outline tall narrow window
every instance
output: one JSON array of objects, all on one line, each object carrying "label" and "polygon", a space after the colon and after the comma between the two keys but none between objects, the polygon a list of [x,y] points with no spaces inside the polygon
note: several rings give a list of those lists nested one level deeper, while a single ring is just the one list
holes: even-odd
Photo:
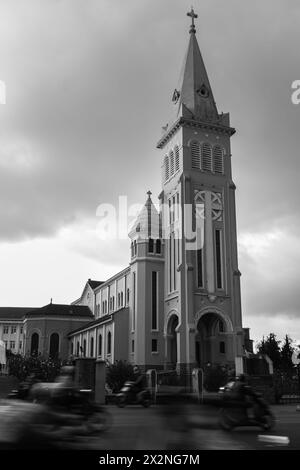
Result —
[{"label": "tall narrow window", "polygon": [[83,356],[86,357],[86,339],[84,339],[83,344]]},{"label": "tall narrow window", "polygon": [[202,249],[198,249],[197,252],[197,271],[198,287],[202,288],[203,286],[203,254]]},{"label": "tall narrow window", "polygon": [[121,308],[123,305],[123,292],[121,292]]},{"label": "tall narrow window", "polygon": [[108,332],[107,339],[107,353],[108,355],[111,354],[111,332]]},{"label": "tall narrow window", "polygon": [[135,347],[134,349],[135,344],[134,340],[132,340],[131,345],[131,352],[134,353]]},{"label": "tall narrow window", "polygon": [[130,296],[130,290],[131,289],[127,288],[127,304],[129,304]]},{"label": "tall narrow window", "polygon": [[170,176],[173,176],[174,172],[174,153],[172,150],[170,153]]},{"label": "tall narrow window", "polygon": [[222,255],[221,234],[221,230],[216,230],[215,235],[216,260],[217,288],[221,289],[223,288],[222,275]]},{"label": "tall narrow window", "polygon": [[158,340],[156,339],[152,339],[151,345],[151,349],[152,353],[154,353],[158,352]]},{"label": "tall narrow window", "polygon": [[205,171],[212,171],[212,150],[210,144],[206,143],[203,143],[202,148],[202,169]]},{"label": "tall narrow window", "polygon": [[177,172],[180,168],[180,160],[179,147],[177,146],[175,146],[175,172]]},{"label": "tall narrow window", "polygon": [[221,354],[225,354],[226,351],[225,346],[225,342],[223,341],[222,340],[219,344],[219,351]]},{"label": "tall narrow window", "polygon": [[80,345],[78,340],[77,342],[76,349],[76,356],[79,356]]},{"label": "tall narrow window", "polygon": [[102,356],[102,336],[103,335],[99,334],[98,341],[98,355],[101,356]]},{"label": "tall narrow window", "polygon": [[161,240],[159,239],[157,240],[156,241],[156,252],[157,254],[161,254]]},{"label": "tall narrow window", "polygon": [[221,175],[224,171],[223,164],[223,151],[221,147],[219,146],[215,146],[213,149],[213,169],[215,173],[220,173]]},{"label": "tall narrow window", "polygon": [[172,222],[172,209],[171,204],[171,200],[170,198],[168,202],[169,206],[169,224],[173,223]]},{"label": "tall narrow window", "polygon": [[172,291],[172,239],[170,235],[169,242],[169,287],[171,293]]},{"label": "tall narrow window", "polygon": [[154,251],[154,240],[151,238],[150,237],[148,244],[148,251],[149,253],[153,253]]},{"label": "tall narrow window", "polygon": [[137,254],[137,242],[135,239],[134,244],[134,256],[138,255]]},{"label": "tall narrow window", "polygon": [[93,357],[94,355],[94,339],[95,338],[91,337],[90,348],[90,356]]},{"label": "tall narrow window", "polygon": [[155,330],[157,329],[157,310],[158,312],[157,305],[157,273],[158,272],[154,271],[152,273],[152,329]]},{"label": "tall narrow window", "polygon": [[131,243],[131,255],[133,258],[134,254],[134,245],[132,241]]},{"label": "tall narrow window", "polygon": [[194,140],[191,144],[191,148],[192,164],[192,168],[195,169],[200,169],[201,167],[201,159],[200,146],[199,142],[195,141]]},{"label": "tall narrow window", "polygon": [[135,323],[136,305],[136,274],[137,273],[133,272],[133,301],[132,318],[132,331],[136,330],[135,329]]},{"label": "tall narrow window", "polygon": [[176,247],[175,236],[174,232],[172,236],[173,250],[173,283],[174,289],[175,291],[177,287],[176,284],[176,268],[177,264]]},{"label": "tall narrow window", "polygon": [[164,164],[165,176],[164,174],[165,178],[165,182],[166,181],[169,179],[169,158],[167,155],[164,160]]}]

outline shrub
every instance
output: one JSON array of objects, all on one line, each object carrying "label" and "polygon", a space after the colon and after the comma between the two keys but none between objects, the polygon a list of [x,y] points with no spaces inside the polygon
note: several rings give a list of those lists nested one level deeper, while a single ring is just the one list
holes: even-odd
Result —
[{"label": "shrub", "polygon": [[122,387],[124,383],[128,380],[134,380],[134,375],[133,366],[125,361],[117,361],[113,364],[108,365],[106,371],[106,381],[113,393],[117,393]]}]

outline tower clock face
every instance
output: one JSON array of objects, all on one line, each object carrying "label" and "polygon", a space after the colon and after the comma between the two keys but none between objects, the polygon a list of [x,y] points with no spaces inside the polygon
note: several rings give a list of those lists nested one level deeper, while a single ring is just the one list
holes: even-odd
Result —
[{"label": "tower clock face", "polygon": [[203,84],[197,91],[198,95],[203,98],[207,98],[209,95],[209,91],[207,87]]}]

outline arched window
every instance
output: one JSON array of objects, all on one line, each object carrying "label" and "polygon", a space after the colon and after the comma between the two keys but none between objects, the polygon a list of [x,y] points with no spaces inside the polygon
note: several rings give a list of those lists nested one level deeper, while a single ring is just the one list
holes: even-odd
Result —
[{"label": "arched window", "polygon": [[166,182],[169,178],[169,158],[167,155],[164,159],[164,164],[165,180]]},{"label": "arched window", "polygon": [[212,149],[209,143],[203,143],[202,148],[202,170],[207,171],[212,171]]},{"label": "arched window", "polygon": [[121,306],[123,306],[123,292],[121,292]]},{"label": "arched window", "polygon": [[148,251],[149,253],[153,253],[154,251],[154,240],[151,238],[150,237],[148,244]]},{"label": "arched window", "polygon": [[108,332],[107,339],[107,354],[111,354],[111,332]]},{"label": "arched window", "polygon": [[223,165],[223,149],[219,146],[215,146],[213,149],[213,169],[215,173],[218,173],[223,174],[224,170]]},{"label": "arched window", "polygon": [[120,307],[121,303],[121,296],[119,292],[118,294],[118,307]]},{"label": "arched window", "polygon": [[201,157],[200,146],[199,142],[195,141],[194,140],[191,144],[191,148],[192,164],[192,168],[195,169],[201,169]]},{"label": "arched window", "polygon": [[95,338],[91,337],[90,348],[90,356],[93,357],[94,355],[94,339]]},{"label": "arched window", "polygon": [[225,354],[225,342],[223,341],[222,340],[219,344],[219,351],[221,354]]},{"label": "arched window", "polygon": [[114,312],[115,308],[115,298],[113,295],[112,302],[112,309]]},{"label": "arched window", "polygon": [[76,356],[79,356],[80,345],[78,340],[77,342],[76,349]]},{"label": "arched window", "polygon": [[134,254],[134,245],[132,241],[131,243],[131,255],[133,258]]},{"label": "arched window", "polygon": [[176,145],[174,150],[175,152],[175,172],[177,172],[180,168],[180,160],[179,147],[177,146]]},{"label": "arched window", "polygon": [[107,313],[107,307],[108,303],[106,299],[105,301],[105,313]]},{"label": "arched window", "polygon": [[130,290],[131,289],[127,288],[127,303],[129,303],[130,297]]},{"label": "arched window", "polygon": [[102,356],[102,336],[103,335],[99,334],[98,341],[98,355],[101,356]]},{"label": "arched window", "polygon": [[159,239],[157,240],[156,241],[156,252],[157,254],[161,254],[161,240]]},{"label": "arched window", "polygon": [[39,343],[39,336],[36,332],[32,334],[31,341],[31,355],[38,355]]},{"label": "arched window", "polygon": [[86,357],[86,339],[84,339],[83,344],[83,356]]},{"label": "arched window", "polygon": [[137,254],[137,242],[135,239],[134,244],[134,256],[138,255]]},{"label": "arched window", "polygon": [[52,333],[50,337],[50,343],[49,354],[50,358],[55,359],[59,358],[58,357],[59,351],[59,337],[58,333]]},{"label": "arched window", "polygon": [[173,176],[174,172],[174,166],[175,168],[174,163],[175,163],[174,160],[174,153],[172,150],[170,153],[170,176]]}]

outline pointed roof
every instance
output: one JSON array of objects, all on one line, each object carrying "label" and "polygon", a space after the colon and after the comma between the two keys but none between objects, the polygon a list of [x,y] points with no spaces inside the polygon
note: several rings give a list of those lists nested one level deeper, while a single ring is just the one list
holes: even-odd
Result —
[{"label": "pointed roof", "polygon": [[197,40],[194,20],[197,16],[192,9],[188,16],[192,16],[192,24],[190,28],[190,36],[189,43],[182,70],[179,83],[179,90],[175,90],[173,96],[173,100],[177,105],[177,116],[186,116],[188,110],[193,118],[197,118],[203,121],[218,121],[219,117],[217,109],[204,63]]},{"label": "pointed roof", "polygon": [[152,193],[149,190],[147,193],[148,197],[146,202],[130,230],[129,235],[130,238],[139,238],[143,239],[152,238],[156,239],[161,237],[160,222],[160,217],[158,212],[152,201],[151,196]]}]

